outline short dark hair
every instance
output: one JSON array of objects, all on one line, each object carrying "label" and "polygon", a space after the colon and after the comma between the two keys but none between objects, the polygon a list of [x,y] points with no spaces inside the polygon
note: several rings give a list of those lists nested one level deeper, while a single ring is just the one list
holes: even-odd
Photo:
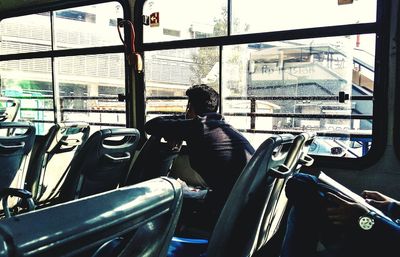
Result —
[{"label": "short dark hair", "polygon": [[204,84],[199,84],[201,85],[194,85],[187,89],[186,94],[188,96],[190,105],[195,109],[196,114],[201,115],[205,113],[211,112],[215,112],[218,110],[219,102],[219,96],[217,92],[212,88]]}]

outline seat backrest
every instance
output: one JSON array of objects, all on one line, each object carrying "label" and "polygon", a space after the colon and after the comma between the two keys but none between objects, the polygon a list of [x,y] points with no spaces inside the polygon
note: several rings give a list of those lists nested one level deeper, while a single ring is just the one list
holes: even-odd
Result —
[{"label": "seat backrest", "polygon": [[17,99],[10,98],[6,97],[0,97],[0,122],[11,122],[15,121],[15,119],[18,113],[20,106],[20,101]]},{"label": "seat backrest", "polygon": [[172,165],[174,160],[178,157],[179,149],[171,147],[169,144],[161,142],[161,137],[159,137],[152,135],[147,140],[142,147],[138,155],[133,164],[126,181],[126,185],[132,185],[144,181],[162,176],[167,176],[170,169]]},{"label": "seat backrest", "polygon": [[237,180],[226,202],[211,236],[207,252],[207,257],[240,256],[249,256],[260,247],[263,243],[269,232],[271,225],[273,214],[285,182],[298,168],[298,160],[302,156],[301,151],[302,147],[299,147],[298,139],[291,135],[286,134],[271,136],[261,144],[246,166]]},{"label": "seat backrest", "polygon": [[35,201],[38,202],[46,197],[50,192],[52,187],[54,187],[56,182],[68,166],[75,154],[86,141],[89,135],[90,129],[89,124],[81,122],[70,122],[66,123],[59,123],[52,126],[42,141],[32,150],[25,181],[25,189],[31,192]]},{"label": "seat backrest", "polygon": [[134,128],[112,128],[100,130],[91,135],[87,141],[74,157],[66,174],[65,180],[62,184],[56,202],[63,202],[106,191],[113,189],[123,184],[126,179],[130,164],[139,141],[140,135],[139,131]]},{"label": "seat backrest", "polygon": [[[72,257],[91,256],[106,256],[110,257],[121,256],[142,256],[163,257],[167,255],[168,246],[174,231],[182,204],[182,191],[179,183],[175,180],[163,177],[130,186],[117,189],[96,195],[22,214],[15,218],[0,220],[0,256],[24,256],[28,257],[39,256],[68,256]],[[104,254],[97,254],[99,247]]]},{"label": "seat backrest", "polygon": [[4,136],[0,136],[0,189],[8,188],[11,184],[17,172],[20,168],[22,163],[28,154],[31,150],[33,146],[36,134],[35,128],[32,123],[26,122],[0,122],[0,131],[13,131],[12,135]]},{"label": "seat backrest", "polygon": [[314,159],[307,155],[309,147],[314,139],[315,135],[310,133],[305,132],[296,136],[292,143],[285,160],[281,168],[273,171],[273,175],[276,179],[266,206],[263,218],[260,224],[260,228],[258,232],[257,241],[255,244],[255,251],[266,244],[277,231],[285,212],[288,200],[286,196],[283,192],[287,181],[292,175],[298,172],[302,166],[311,166]]}]

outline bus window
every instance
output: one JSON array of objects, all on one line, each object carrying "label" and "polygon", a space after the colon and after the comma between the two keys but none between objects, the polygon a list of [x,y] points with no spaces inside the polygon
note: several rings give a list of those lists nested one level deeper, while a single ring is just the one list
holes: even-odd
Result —
[{"label": "bus window", "polygon": [[117,18],[122,18],[122,6],[116,2],[111,2],[109,3],[99,4],[81,7],[72,8],[55,11],[54,27],[56,32],[55,35],[55,49],[68,49],[88,47],[93,47],[117,45],[121,44],[117,31]]},{"label": "bus window", "polygon": [[[226,24],[227,18],[227,1],[223,0],[210,0],[196,1],[174,0],[163,1],[157,0],[149,0],[144,3],[143,10],[143,14],[148,20],[149,26],[144,28],[144,43],[153,42],[168,41],[197,38],[203,38],[221,36],[227,35],[227,28]],[[217,18],[220,22],[220,26],[214,26],[214,22]],[[170,8],[174,6],[178,8]]]},{"label": "bus window", "polygon": [[145,56],[146,70],[145,76],[146,90],[146,118],[150,119],[156,115],[162,114],[181,113],[185,113],[187,102],[185,92],[191,85],[205,83],[214,88],[218,93],[219,89],[219,65],[218,67],[219,53],[218,48],[214,47],[208,47],[206,48],[193,48],[146,52]]},{"label": "bus window", "polygon": [[49,128],[56,122],[75,121],[84,121],[90,123],[92,133],[101,128],[110,127],[126,127],[125,103],[120,101],[118,95],[125,95],[125,60],[122,46],[117,29],[117,18],[123,18],[123,8],[119,2],[109,2],[94,5],[75,7],[53,11],[4,19],[0,23],[0,61],[1,95],[22,100],[18,120],[34,121],[39,135],[46,134]]},{"label": "bus window", "polygon": [[[384,56],[383,50],[376,53],[376,46],[385,43],[380,25],[384,16],[378,14],[384,7],[375,0],[365,1],[353,1],[346,4],[336,0],[324,2],[314,0],[302,1],[253,2],[233,0],[221,5],[216,4],[211,9],[202,1],[191,1],[190,5],[179,2],[180,9],[170,8],[160,0],[144,1],[142,13],[145,17],[157,12],[157,24],[145,23],[143,27],[143,41],[141,47],[145,56],[146,119],[165,113],[184,112],[182,101],[186,87],[196,83],[205,83],[217,88],[221,95],[221,112],[230,123],[244,133],[256,148],[269,135],[277,133],[290,133],[297,134],[303,131],[313,131],[317,133],[317,146],[310,154],[328,157],[359,158],[366,156],[374,146],[373,135],[380,132],[372,118],[380,112],[377,103],[382,100],[374,94],[375,85],[383,86],[382,76],[377,76],[374,64]],[[193,26],[198,21],[203,21],[205,26]],[[161,32],[174,31],[174,37]],[[301,8],[287,8],[290,4]],[[207,13],[208,8],[215,11]],[[305,8],[310,13],[304,14]]]},{"label": "bus window", "polygon": [[60,99],[61,120],[82,121],[90,122],[92,130],[95,126],[98,129],[105,127],[126,127],[125,102],[118,102],[118,94],[125,94],[125,83],[124,54],[100,54],[98,55],[85,55],[55,58],[58,67],[57,72],[59,79],[57,82],[59,87]]},{"label": "bus window", "polygon": [[[304,40],[291,40],[231,46],[224,46],[223,51],[223,98],[223,113],[229,122],[236,127],[249,133],[249,137],[254,145],[258,145],[263,137],[262,131],[276,132],[280,133],[301,131],[305,130],[332,134],[331,138],[325,138],[332,146],[322,151],[311,151],[311,154],[330,155],[332,149],[342,149],[343,154],[347,150],[347,157],[361,157],[363,152],[353,149],[349,134],[356,134],[371,138],[372,126],[372,98],[374,78],[373,69],[374,64],[361,56],[366,53],[354,48],[358,36],[344,36],[342,37],[316,38]],[[339,94],[348,94],[349,99],[342,102],[338,101]],[[375,42],[373,34],[365,44],[374,47]],[[372,74],[368,77],[362,73],[371,66]],[[256,113],[249,117],[248,113]],[[335,133],[341,135],[335,137]]]},{"label": "bus window", "polygon": [[1,86],[1,90],[0,94],[4,96],[20,100],[21,104],[16,119],[18,121],[26,120],[34,122],[36,129],[36,133],[40,135],[45,134],[54,122],[53,88],[51,84],[51,58],[38,58],[36,59],[29,59],[6,61],[0,62]]},{"label": "bus window", "polygon": [[0,25],[0,34],[2,37],[0,44],[0,55],[10,54],[27,53],[49,51],[51,50],[51,33],[50,18],[49,20],[50,12],[28,15],[17,17],[1,20]]},{"label": "bus window", "polygon": [[[279,31],[339,25],[355,24],[376,22],[376,0],[351,1],[353,4],[340,5],[338,0],[330,0],[326,1],[314,0],[297,1],[289,0],[283,0],[271,2],[262,0],[254,0],[250,3],[245,0],[232,0],[232,34],[240,34]],[[241,23],[246,24],[246,26],[237,26]]]}]

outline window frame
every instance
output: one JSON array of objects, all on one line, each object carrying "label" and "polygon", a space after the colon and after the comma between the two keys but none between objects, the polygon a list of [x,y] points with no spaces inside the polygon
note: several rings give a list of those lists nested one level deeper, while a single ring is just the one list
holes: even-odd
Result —
[{"label": "window frame", "polygon": [[[231,22],[229,22],[227,27],[228,35],[217,37],[159,42],[143,43],[143,25],[137,26],[136,37],[136,47],[141,54],[147,51],[200,47],[207,47],[218,46],[220,53],[220,64],[219,89],[222,93],[222,47],[229,45],[287,40],[302,39],[320,37],[341,36],[357,34],[376,34],[375,57],[375,74],[374,85],[379,85],[373,93],[372,133],[371,137],[373,141],[370,149],[367,154],[359,158],[347,158],[320,156],[313,156],[317,165],[329,167],[352,168],[356,166],[360,168],[367,167],[377,162],[384,151],[387,139],[386,135],[387,121],[387,93],[388,71],[381,68],[382,64],[388,63],[390,12],[391,1],[377,0],[377,7],[376,22],[370,23],[342,25],[291,30],[235,35],[231,35]],[[143,99],[143,103],[137,102],[137,107],[138,113],[144,117],[139,117],[138,126],[142,129],[145,121],[145,107],[144,103],[145,99],[145,83],[142,74],[137,80],[136,89],[139,99]],[[135,2],[134,15],[134,24],[142,24],[143,6],[147,0],[139,0]],[[232,21],[231,12],[232,14],[231,1],[227,0],[228,17],[228,21]],[[337,158],[340,158],[341,162],[337,162]],[[379,119],[374,119],[373,117],[379,117]]]},{"label": "window frame", "polygon": [[[393,131],[393,143],[395,151],[395,154],[398,159],[400,159],[400,136],[398,132],[400,131],[400,117],[396,114],[400,112],[400,61],[400,57],[399,53],[397,53],[395,63],[396,61],[396,72],[395,70],[396,75],[395,82],[396,86],[395,93],[395,99],[393,115],[394,122]],[[397,31],[395,31],[395,42],[400,42],[400,28],[398,25],[397,27]],[[400,13],[400,8],[398,4],[397,6],[397,17],[399,17]]]}]

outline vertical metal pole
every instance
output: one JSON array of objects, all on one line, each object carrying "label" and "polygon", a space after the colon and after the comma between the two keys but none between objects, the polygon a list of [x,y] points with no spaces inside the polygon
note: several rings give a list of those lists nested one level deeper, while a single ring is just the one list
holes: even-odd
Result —
[{"label": "vertical metal pole", "polygon": [[232,22],[231,23],[232,19],[232,5],[231,0],[227,0],[227,36],[230,36],[232,32],[231,26]]},{"label": "vertical metal pole", "polygon": [[[222,81],[222,51],[223,47],[221,44],[219,47],[219,85],[220,93],[219,91],[220,99],[220,113],[223,114],[223,99],[222,94],[223,96]],[[231,35],[231,20],[232,14],[231,16],[232,10],[231,0],[227,0],[227,36]]]},{"label": "vertical metal pole", "polygon": [[250,109],[251,115],[251,127],[249,128],[254,129],[255,129],[255,125],[256,119],[255,115],[256,111],[256,100],[253,96],[250,101],[251,101],[251,107],[250,105],[251,111]]},{"label": "vertical metal pole", "polygon": [[[54,57],[51,57],[52,76],[53,96],[53,101],[54,119],[54,123],[58,123],[62,121],[61,116],[61,109],[60,98],[59,85],[57,77],[57,62]],[[51,34],[51,50],[53,51],[55,50],[56,38],[55,30],[54,25],[54,19],[55,19],[53,10],[50,12]]]},{"label": "vertical metal pole", "polygon": [[222,54],[222,50],[223,46],[219,46],[219,104],[219,111],[222,115],[223,113],[223,99],[222,94],[223,96],[222,79],[222,60],[223,62]]}]

